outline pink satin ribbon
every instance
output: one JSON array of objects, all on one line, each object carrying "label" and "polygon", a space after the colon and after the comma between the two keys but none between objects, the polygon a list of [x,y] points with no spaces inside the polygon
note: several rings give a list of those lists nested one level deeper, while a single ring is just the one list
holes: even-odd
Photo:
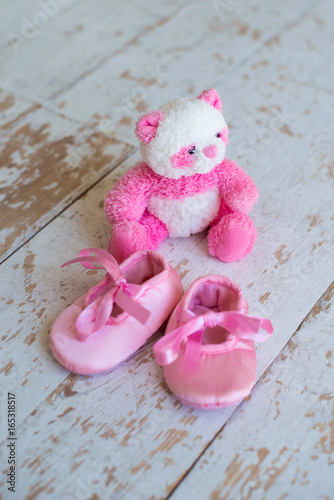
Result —
[{"label": "pink satin ribbon", "polygon": [[[193,356],[198,357],[203,333],[206,327],[213,327],[219,325],[223,327],[234,336],[245,339],[262,342],[268,339],[273,330],[270,320],[260,317],[248,315],[240,312],[232,311],[220,312],[222,313],[208,312],[199,316],[195,316],[187,321],[180,327],[158,340],[153,349],[157,363],[161,365],[168,365],[175,361],[179,354],[179,350],[182,340],[189,336],[195,337],[196,342],[191,347]],[[259,333],[260,328],[264,329],[268,333]]]},{"label": "pink satin ribbon", "polygon": [[[79,257],[65,263],[60,267],[64,267],[76,263],[81,263],[85,268],[92,269],[105,269],[107,272],[106,278],[98,285],[90,289],[86,298],[86,306],[79,315],[76,322],[77,337],[80,341],[84,341],[92,335],[96,334],[107,324],[113,309],[115,303],[123,310],[135,318],[144,325],[148,319],[151,313],[132,298],[141,291],[141,286],[133,284],[127,283],[117,262],[108,252],[102,249],[92,248],[80,250]],[[103,267],[97,267],[92,264],[102,264]]]}]

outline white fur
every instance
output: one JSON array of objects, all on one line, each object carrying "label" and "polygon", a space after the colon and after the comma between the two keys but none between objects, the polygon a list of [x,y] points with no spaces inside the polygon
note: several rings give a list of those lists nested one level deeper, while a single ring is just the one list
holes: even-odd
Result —
[{"label": "white fur", "polygon": [[197,194],[180,200],[176,199],[163,198],[156,196],[151,198],[148,203],[148,211],[160,219],[166,225],[170,237],[186,237],[204,230],[214,219],[218,212],[220,204],[220,195],[217,187],[206,192]]},{"label": "white fur", "polygon": [[[141,152],[143,159],[157,174],[170,178],[177,179],[183,176],[190,176],[196,173],[207,173],[224,160],[226,148],[224,142],[215,135],[227,126],[222,113],[202,100],[194,99],[178,99],[169,102],[160,108],[165,117],[159,124],[155,137],[147,144],[141,143]],[[196,144],[196,151],[194,157],[195,161],[193,166],[183,169],[172,167],[171,157],[179,152],[181,148],[189,146]],[[203,149],[214,144],[219,152],[215,158],[208,158],[203,154]]]}]

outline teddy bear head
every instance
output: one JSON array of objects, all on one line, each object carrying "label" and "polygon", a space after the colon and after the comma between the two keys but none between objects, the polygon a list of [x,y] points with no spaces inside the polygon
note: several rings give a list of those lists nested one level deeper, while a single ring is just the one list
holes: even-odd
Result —
[{"label": "teddy bear head", "polygon": [[172,100],[155,111],[151,111],[138,119],[136,127],[136,134],[141,142],[141,154],[144,161],[154,172],[162,176],[175,179],[185,176],[208,173],[224,159],[228,138],[228,129],[221,110],[222,104],[218,94],[214,89],[204,90],[197,98],[186,98]]}]

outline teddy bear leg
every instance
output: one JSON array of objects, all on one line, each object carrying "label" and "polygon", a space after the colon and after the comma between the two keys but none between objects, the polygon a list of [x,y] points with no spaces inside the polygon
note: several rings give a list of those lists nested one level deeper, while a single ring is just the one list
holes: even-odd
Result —
[{"label": "teddy bear leg", "polygon": [[166,227],[159,219],[145,211],[139,222],[135,221],[125,221],[114,224],[112,229],[111,236],[109,243],[109,251],[116,259],[120,263],[135,252],[146,249],[157,249],[162,240],[168,237],[168,232]]},{"label": "teddy bear leg", "polygon": [[252,220],[247,215],[238,213],[232,213],[222,217],[209,231],[208,236],[208,246],[211,254],[224,262],[231,262],[240,260],[250,253],[256,241],[256,229]]}]

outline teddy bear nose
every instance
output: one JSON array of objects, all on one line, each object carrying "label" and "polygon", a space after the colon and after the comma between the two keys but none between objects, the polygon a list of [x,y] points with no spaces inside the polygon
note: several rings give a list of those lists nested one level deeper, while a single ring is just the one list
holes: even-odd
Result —
[{"label": "teddy bear nose", "polygon": [[203,150],[204,155],[208,158],[214,158],[217,154],[217,147],[215,145],[211,145],[207,147]]}]

